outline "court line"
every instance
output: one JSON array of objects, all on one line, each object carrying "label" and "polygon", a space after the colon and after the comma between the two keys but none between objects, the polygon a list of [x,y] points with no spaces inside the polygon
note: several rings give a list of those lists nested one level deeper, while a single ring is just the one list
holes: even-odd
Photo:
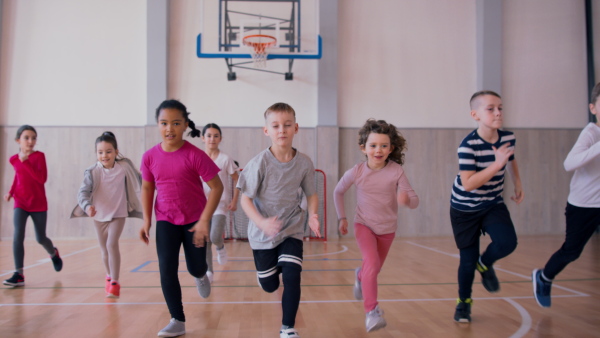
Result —
[{"label": "court line", "polygon": [[526,335],[531,329],[532,323],[532,319],[529,313],[519,304],[512,299],[508,298],[504,298],[505,302],[506,301],[515,307],[520,314],[522,319],[520,328],[512,335],[511,334],[510,338],[520,338]]},{"label": "court line", "polygon": [[[303,255],[303,257],[313,257],[326,256],[338,254],[343,253],[348,251],[348,247],[344,245],[341,245],[342,249],[338,251],[332,252],[323,253],[317,254]],[[255,258],[253,257],[228,257],[231,259],[245,259],[252,260]]]},{"label": "court line", "polygon": [[[37,261],[39,262],[25,267],[23,269],[25,270],[51,262],[51,258],[44,258],[46,259],[41,259]],[[96,245],[91,247],[77,251],[65,255],[61,255],[61,258],[65,258],[68,257],[99,247],[99,245]],[[15,270],[10,270],[12,271],[0,274],[0,277],[13,274]]]}]

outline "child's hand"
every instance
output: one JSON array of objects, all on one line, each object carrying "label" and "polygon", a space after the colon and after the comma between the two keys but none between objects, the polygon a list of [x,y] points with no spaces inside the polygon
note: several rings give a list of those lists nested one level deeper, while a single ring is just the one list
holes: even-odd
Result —
[{"label": "child's hand", "polygon": [[91,205],[86,208],[87,209],[86,212],[89,217],[94,217],[96,213],[95,207],[92,205]]},{"label": "child's hand", "polygon": [[515,194],[515,196],[511,196],[511,200],[512,200],[518,204],[519,204],[523,201],[524,197],[524,194],[521,187],[519,186],[515,186],[514,190]]},{"label": "child's hand", "polygon": [[320,224],[318,216],[318,214],[314,214],[309,217],[308,224],[311,230],[315,233],[318,238],[322,237],[320,231]]},{"label": "child's hand", "polygon": [[509,148],[510,144],[508,142],[504,144],[499,148],[497,148],[493,146],[492,147],[494,151],[495,159],[496,162],[502,166],[506,165],[509,159],[514,153],[514,148],[512,149]]},{"label": "child's hand", "polygon": [[228,210],[233,212],[237,210],[237,201],[234,201],[232,200],[227,207],[227,211]]},{"label": "child's hand", "polygon": [[10,193],[6,193],[4,196],[5,201],[8,201],[6,202],[11,201],[9,200],[13,197],[12,196]]},{"label": "child's hand", "polygon": [[149,238],[150,226],[151,228],[150,222],[146,223],[145,223],[140,230],[140,238],[147,246],[149,243]]},{"label": "child's hand", "polygon": [[407,192],[405,191],[400,191],[397,196],[398,205],[401,206],[409,206],[410,204],[410,198]]},{"label": "child's hand", "polygon": [[266,218],[264,219],[258,224],[257,225],[267,236],[271,238],[275,236],[281,229],[282,225],[281,221],[278,220],[277,217],[269,217],[271,218]]},{"label": "child's hand", "polygon": [[19,153],[19,158],[21,162],[23,162],[27,160],[29,156],[29,154],[23,153],[21,150]]},{"label": "child's hand", "polygon": [[343,218],[339,220],[339,231],[341,235],[346,235],[348,232],[348,222],[346,218]]},{"label": "child's hand", "polygon": [[196,248],[204,247],[206,243],[210,240],[210,226],[209,221],[200,220],[188,231],[194,232],[193,239],[193,243]]}]

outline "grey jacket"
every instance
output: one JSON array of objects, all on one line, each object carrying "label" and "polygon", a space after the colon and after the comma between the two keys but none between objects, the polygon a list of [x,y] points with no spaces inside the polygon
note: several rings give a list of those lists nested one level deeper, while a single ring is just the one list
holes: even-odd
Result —
[{"label": "grey jacket", "polygon": [[[141,174],[135,168],[132,162],[128,158],[124,158],[117,161],[125,171],[125,187],[127,202],[128,217],[143,218],[141,201],[138,197],[141,191]],[[84,175],[84,179],[79,190],[77,198],[79,203],[72,211],[70,218],[81,217],[88,217],[85,211],[88,206],[93,204],[93,196],[100,182],[100,176],[103,166],[98,162],[85,170]]]}]

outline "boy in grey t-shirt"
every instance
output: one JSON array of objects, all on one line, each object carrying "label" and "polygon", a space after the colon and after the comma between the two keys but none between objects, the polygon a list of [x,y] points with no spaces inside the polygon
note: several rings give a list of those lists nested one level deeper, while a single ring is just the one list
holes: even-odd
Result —
[{"label": "boy in grey t-shirt", "polygon": [[309,157],[297,151],[292,145],[293,138],[298,129],[293,108],[286,103],[275,103],[264,112],[265,124],[264,133],[271,138],[272,145],[257,155],[249,162],[240,175],[237,187],[242,192],[241,205],[249,220],[248,238],[252,248],[260,286],[267,292],[274,292],[280,286],[279,273],[285,286],[282,297],[283,316],[280,337],[300,337],[294,326],[300,300],[300,283],[301,279],[305,214],[300,207],[301,200],[297,190],[301,187],[307,197],[308,221],[309,226],[317,236],[321,237],[317,212],[318,208],[318,198],[316,192],[313,164]]}]

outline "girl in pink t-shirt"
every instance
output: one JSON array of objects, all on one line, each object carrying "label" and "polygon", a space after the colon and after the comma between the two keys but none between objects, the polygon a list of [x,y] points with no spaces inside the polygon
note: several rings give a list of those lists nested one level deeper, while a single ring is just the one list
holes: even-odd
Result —
[{"label": "girl in pink t-shirt", "polygon": [[398,206],[404,206],[413,209],[419,205],[419,199],[410,184],[402,167],[406,142],[394,126],[382,120],[369,119],[359,132],[359,145],[362,152],[366,155],[367,161],[359,163],[345,173],[334,190],[334,201],[339,221],[339,230],[342,235],[348,234],[348,225],[344,205],[344,194],[354,184],[356,188],[357,205],[354,223],[355,236],[363,258],[362,266],[355,270],[354,297],[358,300],[364,299],[364,307],[366,314],[366,326],[367,332],[375,331],[387,325],[377,301],[377,277],[383,265],[394,238],[397,227]]},{"label": "girl in pink t-shirt", "polygon": [[[143,226],[140,231],[140,237],[143,242],[149,243],[152,214],[154,209],[156,220],[156,242],[162,291],[172,318],[167,326],[158,332],[158,336],[172,337],[185,334],[185,319],[182,302],[182,294],[178,276],[179,256],[180,249],[183,244],[187,268],[189,272],[195,279],[196,286],[201,297],[206,299],[210,294],[210,283],[206,275],[207,268],[206,257],[206,243],[209,239],[210,221],[223,191],[223,186],[218,175],[219,169],[205,152],[183,139],[185,131],[189,126],[192,130],[188,135],[199,138],[200,132],[189,118],[189,113],[184,105],[176,100],[166,100],[161,103],[155,112],[162,141],[143,154],[141,167],[142,177],[141,201],[143,208]],[[206,182],[211,191],[206,198],[203,190],[202,181]]]},{"label": "girl in pink t-shirt", "polygon": [[34,150],[37,140],[37,132],[31,125],[23,125],[17,131],[15,140],[19,144],[20,152],[14,155],[9,160],[15,170],[15,176],[10,191],[3,197],[7,202],[14,198],[14,229],[13,252],[16,271],[11,278],[5,280],[3,284],[15,287],[24,285],[24,241],[27,218],[31,217],[33,221],[37,242],[41,244],[51,257],[55,271],[61,271],[63,263],[58,251],[54,246],[52,242],[46,235],[47,212],[48,208],[44,185],[47,179],[47,169],[44,153]]}]

